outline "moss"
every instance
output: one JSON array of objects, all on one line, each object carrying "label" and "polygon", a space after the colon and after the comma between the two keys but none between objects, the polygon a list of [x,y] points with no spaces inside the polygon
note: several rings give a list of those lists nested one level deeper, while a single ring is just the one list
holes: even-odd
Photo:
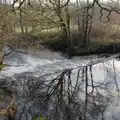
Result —
[{"label": "moss", "polygon": [[4,64],[0,64],[0,71],[7,65]]},{"label": "moss", "polygon": [[48,120],[44,117],[39,117],[37,118],[35,119],[37,120]]}]

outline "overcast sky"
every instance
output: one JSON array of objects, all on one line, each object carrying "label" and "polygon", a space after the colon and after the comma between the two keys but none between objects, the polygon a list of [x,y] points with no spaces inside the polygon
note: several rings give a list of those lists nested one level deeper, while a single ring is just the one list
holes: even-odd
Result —
[{"label": "overcast sky", "polygon": [[[109,1],[107,2],[114,1],[119,1],[117,0],[99,0],[102,1],[106,2]],[[13,3],[14,0],[6,0],[8,3]],[[77,0],[70,0],[71,2],[75,2]],[[82,1],[88,1],[86,0],[79,0]],[[6,1],[4,0],[0,0],[0,1],[4,2],[2,1]],[[92,2],[94,0],[88,0]],[[68,0],[66,0],[66,1],[67,1]]]}]

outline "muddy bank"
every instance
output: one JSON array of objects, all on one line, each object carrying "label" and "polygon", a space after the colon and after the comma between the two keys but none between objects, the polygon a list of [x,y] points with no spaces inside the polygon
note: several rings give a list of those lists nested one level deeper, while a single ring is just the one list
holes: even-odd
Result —
[{"label": "muddy bank", "polygon": [[79,45],[73,46],[71,47],[64,43],[64,41],[58,40],[54,41],[50,41],[42,42],[41,44],[45,47],[51,50],[56,51],[57,51],[61,52],[70,56],[80,56],[93,55],[108,54],[112,54],[119,53],[120,51],[120,43],[112,44],[114,43],[107,44],[103,45],[105,44],[101,44],[91,43],[86,49],[83,45],[77,46]]}]

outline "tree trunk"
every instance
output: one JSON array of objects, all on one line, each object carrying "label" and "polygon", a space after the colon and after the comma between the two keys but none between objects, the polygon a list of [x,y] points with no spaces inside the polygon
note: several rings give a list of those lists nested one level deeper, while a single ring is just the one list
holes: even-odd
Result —
[{"label": "tree trunk", "polygon": [[66,8],[65,13],[65,18],[66,16],[65,21],[62,17],[62,12],[63,8],[61,8],[61,2],[62,1],[58,0],[58,13],[57,13],[59,17],[61,25],[61,28],[63,40],[67,41],[66,42],[66,43],[70,43],[70,24],[69,26],[70,22],[70,18],[68,14],[68,8]]},{"label": "tree trunk", "polygon": [[[80,32],[80,21],[79,20],[80,20],[80,17],[79,14],[77,16],[78,31]],[[77,9],[79,9],[79,3],[78,0],[76,0],[76,3],[77,3]],[[77,13],[79,13],[77,12]]]},{"label": "tree trunk", "polygon": [[[89,43],[89,36],[88,32],[89,22],[89,15],[88,17],[89,13],[89,8],[88,7],[86,8],[85,21],[85,28],[84,35],[84,39],[83,43],[86,48],[87,48],[87,47]],[[89,0],[87,0],[87,6],[89,5]]]},{"label": "tree trunk", "polygon": [[0,45],[0,64],[4,63],[3,62],[3,47],[4,46]]},{"label": "tree trunk", "polygon": [[27,35],[28,31],[28,27],[25,27],[25,32]]},{"label": "tree trunk", "polygon": [[[20,15],[20,26],[23,37],[24,35],[24,30],[23,21],[23,17],[22,12],[20,7],[19,17]],[[21,2],[21,0],[19,0],[19,5]]]}]

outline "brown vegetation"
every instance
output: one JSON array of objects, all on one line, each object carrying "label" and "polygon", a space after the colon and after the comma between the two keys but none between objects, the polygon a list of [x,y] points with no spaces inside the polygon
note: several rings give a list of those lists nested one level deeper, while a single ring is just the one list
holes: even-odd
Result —
[{"label": "brown vegetation", "polygon": [[0,108],[0,115],[4,116],[8,116],[10,120],[14,120],[14,117],[17,111],[17,107],[15,99],[15,96],[13,96],[13,98],[7,108],[3,109],[5,108]]}]

